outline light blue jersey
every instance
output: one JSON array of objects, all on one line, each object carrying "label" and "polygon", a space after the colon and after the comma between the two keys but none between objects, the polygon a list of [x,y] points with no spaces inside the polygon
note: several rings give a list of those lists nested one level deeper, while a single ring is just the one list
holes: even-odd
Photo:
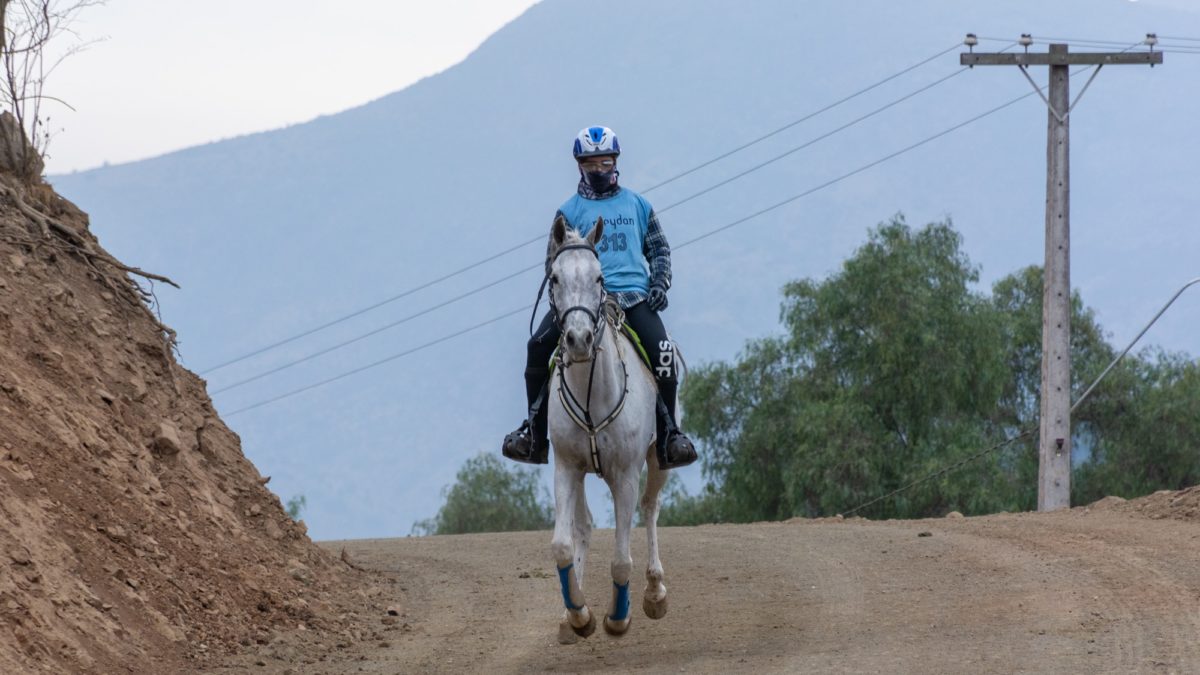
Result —
[{"label": "light blue jersey", "polygon": [[599,216],[604,218],[603,236],[596,246],[607,291],[614,293],[632,292],[643,294],[648,292],[650,284],[650,272],[645,251],[646,240],[652,209],[648,201],[639,194],[622,187],[613,196],[602,199],[588,199],[576,193],[559,208],[569,225],[581,235],[587,236]]}]

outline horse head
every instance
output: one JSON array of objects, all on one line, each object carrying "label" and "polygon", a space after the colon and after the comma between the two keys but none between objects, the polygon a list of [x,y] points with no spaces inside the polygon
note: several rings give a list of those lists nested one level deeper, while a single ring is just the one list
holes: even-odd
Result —
[{"label": "horse head", "polygon": [[550,297],[563,338],[562,349],[569,362],[583,362],[592,358],[601,328],[603,306],[605,297],[601,268],[595,246],[603,235],[604,220],[600,217],[585,238],[569,228],[563,216],[559,215],[554,221],[551,237]]}]

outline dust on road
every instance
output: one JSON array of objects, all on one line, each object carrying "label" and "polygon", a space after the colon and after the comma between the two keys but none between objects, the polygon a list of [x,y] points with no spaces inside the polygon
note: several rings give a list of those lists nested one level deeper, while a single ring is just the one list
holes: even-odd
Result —
[{"label": "dust on road", "polygon": [[[1200,672],[1200,523],[1156,518],[1101,507],[1046,514],[1004,514],[977,518],[906,521],[827,520],[660,529],[671,611],[656,622],[635,611],[630,633],[617,639],[600,632],[574,645],[559,645],[556,638],[562,600],[549,549],[550,532],[514,533],[332,542],[323,544],[337,552],[344,547],[356,564],[394,574],[399,617],[380,616],[385,638],[378,643],[302,650],[294,659],[261,661],[257,672],[333,673],[464,672],[710,672],[961,673]],[[584,588],[594,609],[602,612],[608,599],[612,530],[596,531]],[[639,529],[634,541],[635,570],[645,569],[645,536]]]}]

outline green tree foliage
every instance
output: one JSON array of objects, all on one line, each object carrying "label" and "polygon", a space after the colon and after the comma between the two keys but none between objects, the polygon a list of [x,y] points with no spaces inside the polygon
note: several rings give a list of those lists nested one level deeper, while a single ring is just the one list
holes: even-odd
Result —
[{"label": "green tree foliage", "polygon": [[1086,424],[1076,425],[1076,434],[1092,452],[1090,458],[1079,464],[1072,487],[1075,503],[1088,503],[1107,495],[1135,497],[1160,489],[1179,489],[1200,484],[1200,364],[1184,355],[1147,349],[1136,358],[1124,362],[1079,410],[1086,415]]},{"label": "green tree foliage", "polygon": [[[992,299],[1004,332],[1004,358],[1007,375],[1003,393],[998,404],[1001,423],[1014,434],[1019,430],[1032,430],[1031,435],[1004,452],[1001,468],[1013,487],[1013,502],[1006,506],[1008,510],[1034,510],[1037,502],[1038,436],[1042,342],[1043,275],[1040,266],[1028,266],[998,281],[993,287]],[[1117,354],[1108,344],[1092,310],[1086,308],[1078,292],[1073,292],[1071,301],[1072,401],[1077,400],[1089,384],[1099,376]],[[1094,419],[1093,408],[1085,406],[1073,414],[1073,449],[1086,448],[1091,442],[1088,431]],[[1105,388],[1112,388],[1115,372],[1106,379]]]},{"label": "green tree foliage", "polygon": [[706,486],[699,495],[690,495],[682,485],[676,474],[672,473],[661,494],[661,502],[658,524],[662,526],[687,526],[723,522],[725,518],[721,512],[721,503],[720,494],[715,491],[711,485]]},{"label": "green tree foliage", "polygon": [[548,529],[553,526],[553,509],[544,489],[540,488],[536,469],[506,468],[496,456],[484,453],[468,460],[458,472],[455,484],[444,490],[445,502],[435,517],[414,523],[413,532],[419,534],[450,534]]},{"label": "green tree foliage", "polygon": [[[785,286],[781,314],[785,335],[752,340],[735,362],[708,364],[695,370],[683,390],[687,426],[703,444],[704,469],[710,483],[700,496],[674,495],[663,522],[736,521],[829,515],[850,509],[1032,428],[1033,438],[994,452],[874,506],[865,514],[877,517],[915,517],[1031,508],[1036,502],[1038,396],[1040,383],[1042,283],[1041,268],[1028,267],[995,283],[991,297],[977,291],[978,272],[961,250],[961,240],[948,221],[913,230],[898,216],[870,231],[867,243],[825,281],[801,280]],[[1125,480],[1128,492],[1163,480],[1196,481],[1195,462],[1181,464],[1181,455],[1199,439],[1195,364],[1180,358],[1160,358],[1156,365],[1130,362],[1115,393],[1080,408],[1076,418],[1076,447],[1093,449],[1080,487],[1093,495]],[[1077,397],[1114,355],[1092,313],[1075,293],[1072,298],[1073,392]],[[1135,449],[1129,444],[1152,427],[1153,412],[1166,410],[1181,436]],[[1115,460],[1135,463],[1150,450],[1161,454],[1154,471],[1115,466]],[[1163,408],[1167,400],[1192,401],[1181,409]]]},{"label": "green tree foliage", "polygon": [[[699,495],[689,495],[676,471],[668,471],[666,482],[659,494],[660,508],[657,524],[663,526],[682,526],[721,522],[722,518],[716,510],[715,492],[707,488]],[[638,508],[635,514],[634,523],[637,527],[645,527],[645,517],[640,505],[640,498],[645,492],[648,474],[644,469],[640,477],[638,492],[639,496]],[[613,514],[611,495],[605,493],[610,506],[609,513],[611,518]]]},{"label": "green tree foliage", "polygon": [[[1005,378],[1000,324],[992,303],[969,288],[979,275],[960,251],[960,237],[948,223],[936,223],[914,232],[898,217],[872,231],[868,242],[844,263],[842,270],[823,282],[800,280],[785,287],[781,317],[787,335],[751,342],[737,364],[707,366],[692,376],[683,394],[690,426],[706,445],[706,471],[723,496],[722,514],[736,521],[826,515],[842,511],[1002,437],[1003,430],[992,420]],[[881,506],[876,515],[894,516],[962,509],[991,510],[1006,496],[985,478],[995,472],[985,463],[971,467],[958,481],[934,482]]]}]

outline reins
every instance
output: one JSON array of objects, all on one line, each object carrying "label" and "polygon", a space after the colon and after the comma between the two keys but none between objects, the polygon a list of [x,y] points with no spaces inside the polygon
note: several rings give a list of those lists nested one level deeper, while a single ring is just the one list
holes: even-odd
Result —
[{"label": "reins", "polygon": [[[609,321],[604,309],[607,296],[605,289],[601,285],[601,298],[596,310],[580,305],[569,307],[560,315],[556,313],[556,320],[561,328],[572,311],[580,311],[586,314],[592,322],[595,334],[588,378],[588,386],[585,400],[582,405],[565,380],[566,369],[572,365],[564,357],[564,351],[560,345],[555,358],[560,371],[558,393],[562,405],[574,423],[589,436],[589,454],[593,470],[598,476],[603,477],[597,439],[597,435],[614,421],[622,411],[628,394],[628,371],[619,339],[613,336],[623,377],[620,397],[613,410],[597,423],[593,421],[590,407],[596,364]],[[551,267],[562,252],[568,250],[586,250],[599,257],[593,246],[586,244],[571,244],[558,248],[551,262]],[[543,280],[530,324],[531,336],[537,308],[551,275],[547,274]]]},{"label": "reins", "polygon": [[[603,477],[597,440],[597,435],[614,421],[622,412],[628,393],[628,371],[619,339],[614,335],[618,359],[622,373],[621,394],[613,410],[599,422],[593,422],[590,407],[595,368],[600,349],[600,339],[597,339],[589,370],[587,396],[582,406],[569,387],[565,378],[565,371],[570,365],[563,360],[561,348],[556,358],[560,369],[558,393],[561,403],[573,422],[589,436],[589,455],[593,469],[598,476]],[[601,326],[608,323],[608,318],[601,318]]]}]

